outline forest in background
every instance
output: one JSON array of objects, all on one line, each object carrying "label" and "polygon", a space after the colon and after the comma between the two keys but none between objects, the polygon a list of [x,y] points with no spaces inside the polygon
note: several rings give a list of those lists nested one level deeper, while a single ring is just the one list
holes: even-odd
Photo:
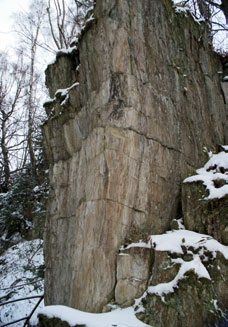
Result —
[{"label": "forest in background", "polygon": [[75,0],[41,0],[31,3],[28,12],[15,12],[13,30],[17,33],[17,38],[10,49],[0,52],[0,138],[0,234],[1,238],[0,247],[3,251],[10,245],[19,241],[24,238],[42,237],[46,203],[48,191],[48,166],[43,149],[41,127],[46,118],[43,104],[48,95],[48,91],[45,86],[45,79],[44,70],[50,60],[54,58],[59,49],[68,48],[77,42],[77,37],[85,22],[85,15],[93,4],[92,0],[79,1]]}]

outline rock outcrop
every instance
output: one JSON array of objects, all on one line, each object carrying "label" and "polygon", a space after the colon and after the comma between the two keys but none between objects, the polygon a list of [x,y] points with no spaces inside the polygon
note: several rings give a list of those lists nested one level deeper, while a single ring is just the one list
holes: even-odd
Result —
[{"label": "rock outcrop", "polygon": [[204,234],[197,233],[183,229],[170,231],[166,234],[158,235],[152,235],[151,238],[155,245],[154,250],[154,259],[151,277],[147,290],[143,295],[141,299],[143,310],[139,310],[138,317],[151,326],[163,327],[168,326],[175,327],[184,325],[190,327],[219,326],[226,325],[227,305],[228,293],[227,295],[228,248],[219,243],[212,238]]},{"label": "rock outcrop", "polygon": [[199,170],[199,174],[186,179],[182,186],[182,203],[183,213],[185,221],[185,225],[187,229],[201,233],[210,235],[223,244],[228,245],[228,196],[227,192],[228,188],[228,166],[225,166],[228,156],[228,154],[223,151],[218,154],[213,156],[203,168]]},{"label": "rock outcrop", "polygon": [[[128,278],[133,281],[128,293],[139,297],[147,283],[149,267],[143,273],[140,269],[141,254],[134,250],[122,257],[118,255],[120,245],[142,240],[146,241],[148,235],[162,233],[169,229],[170,221],[181,213],[180,189],[182,180],[205,161],[204,146],[212,150],[216,144],[224,144],[226,112],[218,74],[219,63],[204,38],[205,26],[197,23],[190,17],[175,13],[170,0],[153,1],[149,0],[97,0],[94,12],[94,19],[81,36],[77,50],[59,53],[55,63],[49,65],[46,73],[51,99],[45,106],[50,117],[44,125],[44,134],[50,166],[50,190],[45,239],[46,275],[46,304],[62,304],[86,311],[99,312],[111,301],[117,301],[121,304],[129,302],[121,290]],[[130,260],[126,265],[130,270],[132,257],[140,262],[134,268],[140,275],[140,283],[134,274],[129,277],[121,269],[121,260]],[[144,263],[151,264],[151,256],[144,252]]]}]

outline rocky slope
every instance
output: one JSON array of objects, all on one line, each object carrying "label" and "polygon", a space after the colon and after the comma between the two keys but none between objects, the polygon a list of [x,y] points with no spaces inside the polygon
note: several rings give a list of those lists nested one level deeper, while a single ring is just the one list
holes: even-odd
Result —
[{"label": "rocky slope", "polygon": [[[49,118],[44,126],[45,141],[50,164],[50,189],[45,241],[46,271],[46,304],[62,304],[86,311],[101,312],[111,300],[122,305],[128,305],[133,299],[127,298],[123,291],[126,271],[121,270],[121,257],[117,256],[120,246],[141,240],[148,242],[148,235],[164,233],[170,228],[170,222],[181,214],[181,183],[183,179],[204,163],[206,158],[203,148],[214,149],[216,145],[225,143],[225,131],[226,111],[218,73],[221,65],[207,45],[205,25],[194,22],[192,18],[175,12],[170,0],[152,1],[126,0],[122,1],[97,0],[93,16],[82,33],[77,49],[59,52],[55,63],[49,65],[46,74],[51,100],[45,105]],[[134,258],[141,283],[133,281],[131,289],[133,296],[140,296],[147,287],[151,262],[150,254],[130,249],[128,268]],[[141,267],[142,256],[145,267]]]}]

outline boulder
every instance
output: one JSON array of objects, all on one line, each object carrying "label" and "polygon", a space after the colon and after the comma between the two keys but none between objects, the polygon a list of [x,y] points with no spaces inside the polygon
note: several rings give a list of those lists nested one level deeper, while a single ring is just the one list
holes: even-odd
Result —
[{"label": "boulder", "polygon": [[115,299],[116,303],[122,306],[129,306],[133,304],[135,299],[140,297],[146,291],[151,270],[151,262],[152,252],[150,248],[140,247],[133,247],[121,251],[117,256],[117,269],[116,267],[117,275],[117,283],[115,289]]}]

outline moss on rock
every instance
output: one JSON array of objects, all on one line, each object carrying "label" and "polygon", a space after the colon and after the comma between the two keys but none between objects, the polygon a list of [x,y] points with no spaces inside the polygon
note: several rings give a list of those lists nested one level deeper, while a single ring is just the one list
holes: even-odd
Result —
[{"label": "moss on rock", "polygon": [[[67,323],[69,322],[64,321],[59,318],[56,317],[50,318],[45,315],[41,314],[38,315],[39,321],[38,327],[72,327],[72,326]],[[73,326],[74,327],[86,327],[86,325],[82,324],[77,324]]]},{"label": "moss on rock", "polygon": [[152,326],[163,327],[170,326],[168,327],[185,326],[192,327],[201,326],[199,327],[212,325],[221,319],[221,314],[217,309],[214,301],[215,295],[211,281],[205,278],[199,279],[197,275],[192,271],[188,271],[186,274],[186,278],[180,280],[177,287],[175,287],[173,292],[163,295],[162,297],[155,294],[150,294],[144,299],[144,303],[145,312],[138,315],[138,318],[142,320],[146,323]]}]

